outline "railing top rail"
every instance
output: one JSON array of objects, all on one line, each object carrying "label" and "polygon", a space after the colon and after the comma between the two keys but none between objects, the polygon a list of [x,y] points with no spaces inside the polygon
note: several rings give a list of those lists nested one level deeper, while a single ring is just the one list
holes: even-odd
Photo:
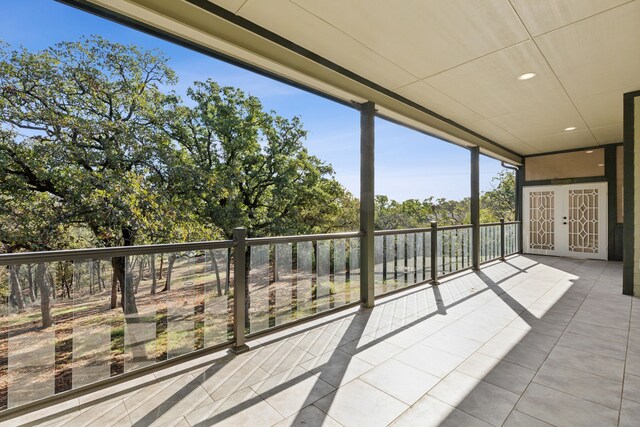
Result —
[{"label": "railing top rail", "polygon": [[[408,234],[424,232],[429,232],[433,229],[430,227],[425,228],[413,228],[403,229],[381,230],[377,230],[373,233],[378,236],[383,235],[389,235]],[[472,224],[461,224],[463,225],[443,226],[438,226],[437,229],[438,231],[443,230],[448,230],[465,229],[472,228]]]},{"label": "railing top rail", "polygon": [[220,241],[211,241],[167,244],[146,245],[119,247],[95,248],[64,250],[0,254],[0,266],[27,264],[34,264],[44,262],[50,262],[95,259],[102,259],[116,257],[138,255],[206,250],[230,248],[234,246],[233,240],[222,240]]},{"label": "railing top rail", "polygon": [[426,228],[418,228],[402,229],[380,230],[376,230],[373,234],[377,236],[388,235],[411,234],[415,233],[428,232],[432,231],[430,227]]},{"label": "railing top rail", "polygon": [[[481,222],[480,227],[487,226],[497,226],[502,224],[502,222],[495,222],[491,223],[482,223]],[[508,221],[510,222],[505,221],[504,224],[506,225],[519,224],[522,222],[520,221]]]},{"label": "railing top rail", "polygon": [[[0,266],[62,261],[97,259],[126,256],[178,252],[232,248],[234,244],[233,240],[214,241],[147,245],[120,247],[96,248],[16,253],[0,254]],[[251,238],[247,239],[247,245],[261,245],[337,239],[342,239],[364,237],[364,232],[344,232],[338,233]],[[378,230],[373,233],[379,236],[419,233],[432,231],[431,227],[420,228],[385,230]],[[451,230],[472,228],[471,224],[436,227],[439,230]],[[493,226],[502,224],[500,222],[480,224],[480,226]],[[520,224],[522,221],[511,221],[504,224]]]},{"label": "railing top rail", "polygon": [[363,232],[344,232],[340,233],[319,234],[309,235],[282,236],[272,237],[250,238],[246,239],[247,245],[249,246],[266,245],[284,243],[288,243],[325,240],[339,239],[356,238],[365,236]]},{"label": "railing top rail", "polygon": [[449,230],[462,229],[471,228],[474,226],[471,224],[463,224],[463,225],[443,226],[442,227],[440,226],[437,227],[438,230]]}]

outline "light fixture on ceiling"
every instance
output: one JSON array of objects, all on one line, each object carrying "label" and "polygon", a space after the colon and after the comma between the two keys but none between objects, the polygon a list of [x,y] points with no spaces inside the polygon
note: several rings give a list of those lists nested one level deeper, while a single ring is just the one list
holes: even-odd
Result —
[{"label": "light fixture on ceiling", "polygon": [[586,153],[589,154],[593,153],[593,150],[587,150]]},{"label": "light fixture on ceiling", "polygon": [[518,80],[528,80],[536,76],[536,73],[530,72],[528,73],[523,74],[518,77]]},{"label": "light fixture on ceiling", "polygon": [[576,127],[570,126],[572,127],[568,127],[563,130],[567,131],[572,131],[576,129]]},{"label": "light fixture on ceiling", "polygon": [[605,164],[601,163],[597,165],[600,167],[603,167],[604,165]]}]

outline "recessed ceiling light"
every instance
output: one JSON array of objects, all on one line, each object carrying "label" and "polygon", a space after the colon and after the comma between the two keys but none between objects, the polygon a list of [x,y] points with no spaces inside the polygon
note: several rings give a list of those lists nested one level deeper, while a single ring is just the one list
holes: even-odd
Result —
[{"label": "recessed ceiling light", "polygon": [[567,131],[571,131],[576,129],[576,127],[568,127],[563,130]]},{"label": "recessed ceiling light", "polygon": [[597,165],[600,167],[603,167],[604,165],[605,164],[601,163]]},{"label": "recessed ceiling light", "polygon": [[530,72],[531,73],[526,73],[519,76],[518,79],[519,80],[527,80],[532,78],[536,76],[536,73]]},{"label": "recessed ceiling light", "polygon": [[587,154],[589,154],[593,153],[593,150],[590,150],[586,151]]}]

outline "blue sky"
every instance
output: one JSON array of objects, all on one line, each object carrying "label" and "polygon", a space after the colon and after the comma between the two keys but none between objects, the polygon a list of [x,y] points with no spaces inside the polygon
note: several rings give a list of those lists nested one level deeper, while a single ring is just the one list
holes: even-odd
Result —
[{"label": "blue sky", "polygon": [[[84,35],[98,34],[112,41],[162,50],[170,59],[170,64],[179,76],[180,82],[175,89],[181,95],[193,81],[211,78],[223,85],[235,86],[261,99],[266,108],[286,117],[299,116],[309,133],[305,144],[310,152],[334,167],[337,179],[351,192],[358,196],[359,188],[359,113],[350,108],[203,55],[50,0],[2,0],[2,13],[0,17],[0,40],[16,47],[22,45],[30,50],[43,49],[59,41],[73,41]],[[399,201],[411,198],[421,199],[431,196],[458,199],[469,196],[469,155],[467,150],[380,119],[376,123],[376,194],[384,194]],[[502,169],[498,161],[481,155],[481,191],[489,190],[491,179]]]}]

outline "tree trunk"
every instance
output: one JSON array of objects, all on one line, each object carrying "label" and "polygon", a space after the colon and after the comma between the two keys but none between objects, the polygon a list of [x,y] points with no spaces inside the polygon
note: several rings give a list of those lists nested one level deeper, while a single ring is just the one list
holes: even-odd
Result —
[{"label": "tree trunk", "polygon": [[165,254],[161,254],[160,263],[159,269],[158,280],[162,280],[163,271],[164,255]]},{"label": "tree trunk", "polygon": [[95,260],[94,262],[96,270],[96,277],[98,288],[98,292],[100,292],[105,288],[102,276],[101,265],[101,261],[99,260]]},{"label": "tree trunk", "polygon": [[172,275],[174,264],[178,256],[174,254],[170,254],[168,258],[168,262],[166,276],[165,285],[162,291],[160,292],[170,291],[171,285]]},{"label": "tree trunk", "polygon": [[138,270],[138,276],[136,279],[135,287],[135,291],[136,295],[138,293],[138,289],[143,277],[144,262],[144,258],[141,257],[139,261]]},{"label": "tree trunk", "polygon": [[82,280],[82,272],[80,271],[76,271],[75,264],[72,264],[73,273],[72,276],[72,283],[74,290],[75,291],[79,291],[81,286]]},{"label": "tree trunk", "polygon": [[125,315],[138,313],[135,299],[134,288],[131,278],[131,274],[126,269],[126,257],[114,257],[112,260],[112,267],[114,272],[114,276],[120,285],[121,295],[121,305]]},{"label": "tree trunk", "polygon": [[68,281],[68,271],[70,264],[71,263],[67,262],[64,267],[63,273],[64,280],[63,285],[64,283],[64,288],[66,288],[67,293],[67,297],[70,301],[71,297],[70,290],[74,283],[74,273],[72,268],[71,276],[70,278],[71,282]]},{"label": "tree trunk", "polygon": [[93,295],[94,291],[94,264],[93,262],[89,262],[88,265],[89,271],[88,276],[89,274],[89,281],[88,279],[89,287],[89,295]]},{"label": "tree trunk", "polygon": [[[112,259],[112,266],[114,273],[120,284],[121,296],[121,305],[125,315],[138,313],[135,296],[133,278],[131,273],[131,269],[127,269],[126,257],[116,257]],[[134,234],[129,228],[122,228],[121,232],[123,237],[124,246],[132,246],[134,242]]]},{"label": "tree trunk", "polygon": [[47,274],[46,274],[50,289],[52,290],[51,294],[51,298],[55,301],[56,300],[55,285],[56,283],[53,274],[51,273],[51,269],[48,269]]},{"label": "tree trunk", "polygon": [[35,277],[35,282],[40,292],[42,324],[43,329],[53,325],[53,320],[51,315],[50,302],[51,289],[46,280],[46,267],[44,263],[40,263],[36,266]]},{"label": "tree trunk", "polygon": [[[110,308],[114,310],[117,306],[118,284],[118,278],[117,280],[115,269],[113,269],[112,276],[111,291]],[[113,258],[112,260],[112,267],[113,265]]]},{"label": "tree trunk", "polygon": [[18,274],[20,266],[9,266],[10,274],[11,290],[10,299],[13,305],[17,307],[19,312],[22,312],[24,309],[24,302],[23,298],[22,291]]},{"label": "tree trunk", "polygon": [[220,275],[217,261],[215,257],[215,253],[214,251],[210,251],[211,260],[214,270],[216,278],[217,290],[217,295],[220,296],[222,295],[222,292]]},{"label": "tree trunk", "polygon": [[29,263],[27,266],[27,276],[29,291],[29,296],[31,300],[32,304],[36,299],[35,293],[35,289],[33,277],[33,266]]},{"label": "tree trunk", "polygon": [[151,254],[150,265],[150,269],[152,280],[151,290],[150,294],[156,294],[157,287],[156,266],[155,254]]},{"label": "tree trunk", "polygon": [[[66,281],[66,278],[65,281],[63,283],[64,287],[63,288],[63,299],[64,297],[64,290],[66,289],[67,294],[67,298],[70,300],[71,299],[70,290],[70,286],[69,282]],[[73,283],[72,281],[71,286]]]}]

